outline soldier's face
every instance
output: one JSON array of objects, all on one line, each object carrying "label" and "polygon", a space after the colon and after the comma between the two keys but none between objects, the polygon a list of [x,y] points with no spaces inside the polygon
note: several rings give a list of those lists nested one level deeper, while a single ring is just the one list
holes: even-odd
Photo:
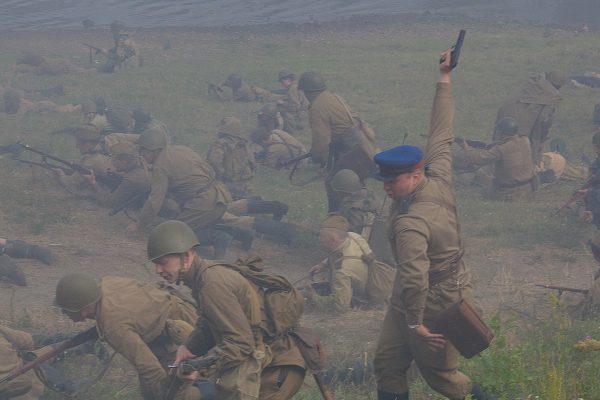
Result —
[{"label": "soldier's face", "polygon": [[88,141],[77,140],[76,144],[76,148],[79,150],[80,154],[87,154],[91,152],[95,147],[97,143]]},{"label": "soldier's face", "polygon": [[159,258],[154,261],[155,269],[155,273],[165,280],[169,283],[175,283],[178,279],[181,260],[180,255],[176,254],[170,254]]},{"label": "soldier's face", "polygon": [[409,195],[414,191],[416,187],[420,182],[422,178],[422,170],[418,170],[412,172],[400,174],[395,179],[384,182],[384,189],[386,193],[389,197],[393,199],[397,199],[405,197]]},{"label": "soldier's face", "polygon": [[155,159],[155,152],[144,148],[140,148],[139,152],[142,157],[148,164],[152,165]]},{"label": "soldier's face", "polygon": [[280,80],[281,85],[286,88],[290,87],[293,82],[293,80],[289,78],[285,78],[285,79]]},{"label": "soldier's face", "polygon": [[96,113],[94,112],[89,112],[84,114],[85,119],[89,122],[93,121],[96,116]]},{"label": "soldier's face", "polygon": [[63,309],[62,312],[70,319],[74,322],[80,322],[84,320],[85,319],[81,314],[80,312],[74,312],[68,311]]}]

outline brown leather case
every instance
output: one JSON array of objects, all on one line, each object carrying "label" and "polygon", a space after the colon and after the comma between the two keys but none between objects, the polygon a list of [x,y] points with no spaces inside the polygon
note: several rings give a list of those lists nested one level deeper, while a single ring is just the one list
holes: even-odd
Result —
[{"label": "brown leather case", "polygon": [[473,357],[488,348],[494,337],[493,333],[469,303],[465,299],[461,299],[442,312],[439,316],[435,325],[434,332],[442,334],[449,340],[460,353],[464,357],[468,359]]}]

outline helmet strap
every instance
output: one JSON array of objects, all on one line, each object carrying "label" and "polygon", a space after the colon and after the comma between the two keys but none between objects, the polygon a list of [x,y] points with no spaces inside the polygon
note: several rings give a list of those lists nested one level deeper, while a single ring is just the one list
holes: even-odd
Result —
[{"label": "helmet strap", "polygon": [[176,280],[176,285],[180,285],[183,279],[183,277],[186,271],[185,272],[184,263],[184,253],[180,253],[182,254],[179,254],[180,263],[180,267],[178,273],[177,282]]}]

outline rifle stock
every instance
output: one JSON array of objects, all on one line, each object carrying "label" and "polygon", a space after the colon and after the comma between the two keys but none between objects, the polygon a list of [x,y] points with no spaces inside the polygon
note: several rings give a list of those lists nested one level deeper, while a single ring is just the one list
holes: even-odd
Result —
[{"label": "rifle stock", "polygon": [[108,216],[113,216],[133,205],[148,197],[150,193],[150,191],[146,191],[135,195],[131,197],[120,205],[114,208],[109,212]]},{"label": "rifle stock", "polygon": [[278,165],[277,169],[281,169],[289,167],[294,165],[305,159],[309,158],[313,155],[309,152],[296,157]]},{"label": "rifle stock", "polygon": [[49,360],[66,350],[80,345],[88,341],[94,340],[98,339],[98,333],[95,326],[83,332],[78,334],[70,339],[63,342],[59,343],[50,351],[25,364],[22,366],[15,369],[2,378],[0,380],[0,384],[10,381]]}]

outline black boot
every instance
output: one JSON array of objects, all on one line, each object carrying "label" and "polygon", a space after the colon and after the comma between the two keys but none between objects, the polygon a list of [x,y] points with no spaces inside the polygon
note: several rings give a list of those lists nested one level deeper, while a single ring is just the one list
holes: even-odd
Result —
[{"label": "black boot", "polygon": [[212,246],[214,251],[214,259],[224,259],[227,249],[233,238],[232,236],[225,232],[214,229],[199,229],[194,231],[199,242],[201,246]]},{"label": "black boot", "polygon": [[487,394],[483,391],[479,385],[473,383],[472,388],[470,393],[471,395],[471,399],[474,400],[495,400],[497,399],[494,395]]},{"label": "black boot", "polygon": [[261,218],[255,218],[252,228],[257,232],[267,234],[272,236],[279,242],[285,244],[291,244],[296,236],[296,231],[295,226],[291,224],[278,221]]},{"label": "black boot", "polygon": [[50,249],[42,247],[35,245],[31,245],[23,241],[19,240],[7,240],[4,247],[4,254],[14,258],[26,258],[37,259],[48,265],[52,264],[53,260],[53,256]]},{"label": "black boot", "polygon": [[409,393],[407,392],[399,394],[395,394],[387,392],[379,391],[379,389],[377,393],[378,397],[378,400],[409,400]]},{"label": "black boot", "polygon": [[248,214],[273,214],[273,220],[279,221],[288,213],[289,207],[287,204],[277,201],[253,200],[248,200],[247,206]]},{"label": "black boot", "polygon": [[218,224],[220,225],[216,225],[214,229],[225,232],[232,236],[236,240],[240,242],[241,247],[244,251],[248,251],[251,249],[254,237],[253,232],[249,230],[231,226],[227,226]]},{"label": "black boot", "polygon": [[1,254],[0,257],[0,278],[6,278],[10,280],[16,284],[20,286],[26,286],[26,278],[23,272],[20,268],[11,258],[6,255]]}]

